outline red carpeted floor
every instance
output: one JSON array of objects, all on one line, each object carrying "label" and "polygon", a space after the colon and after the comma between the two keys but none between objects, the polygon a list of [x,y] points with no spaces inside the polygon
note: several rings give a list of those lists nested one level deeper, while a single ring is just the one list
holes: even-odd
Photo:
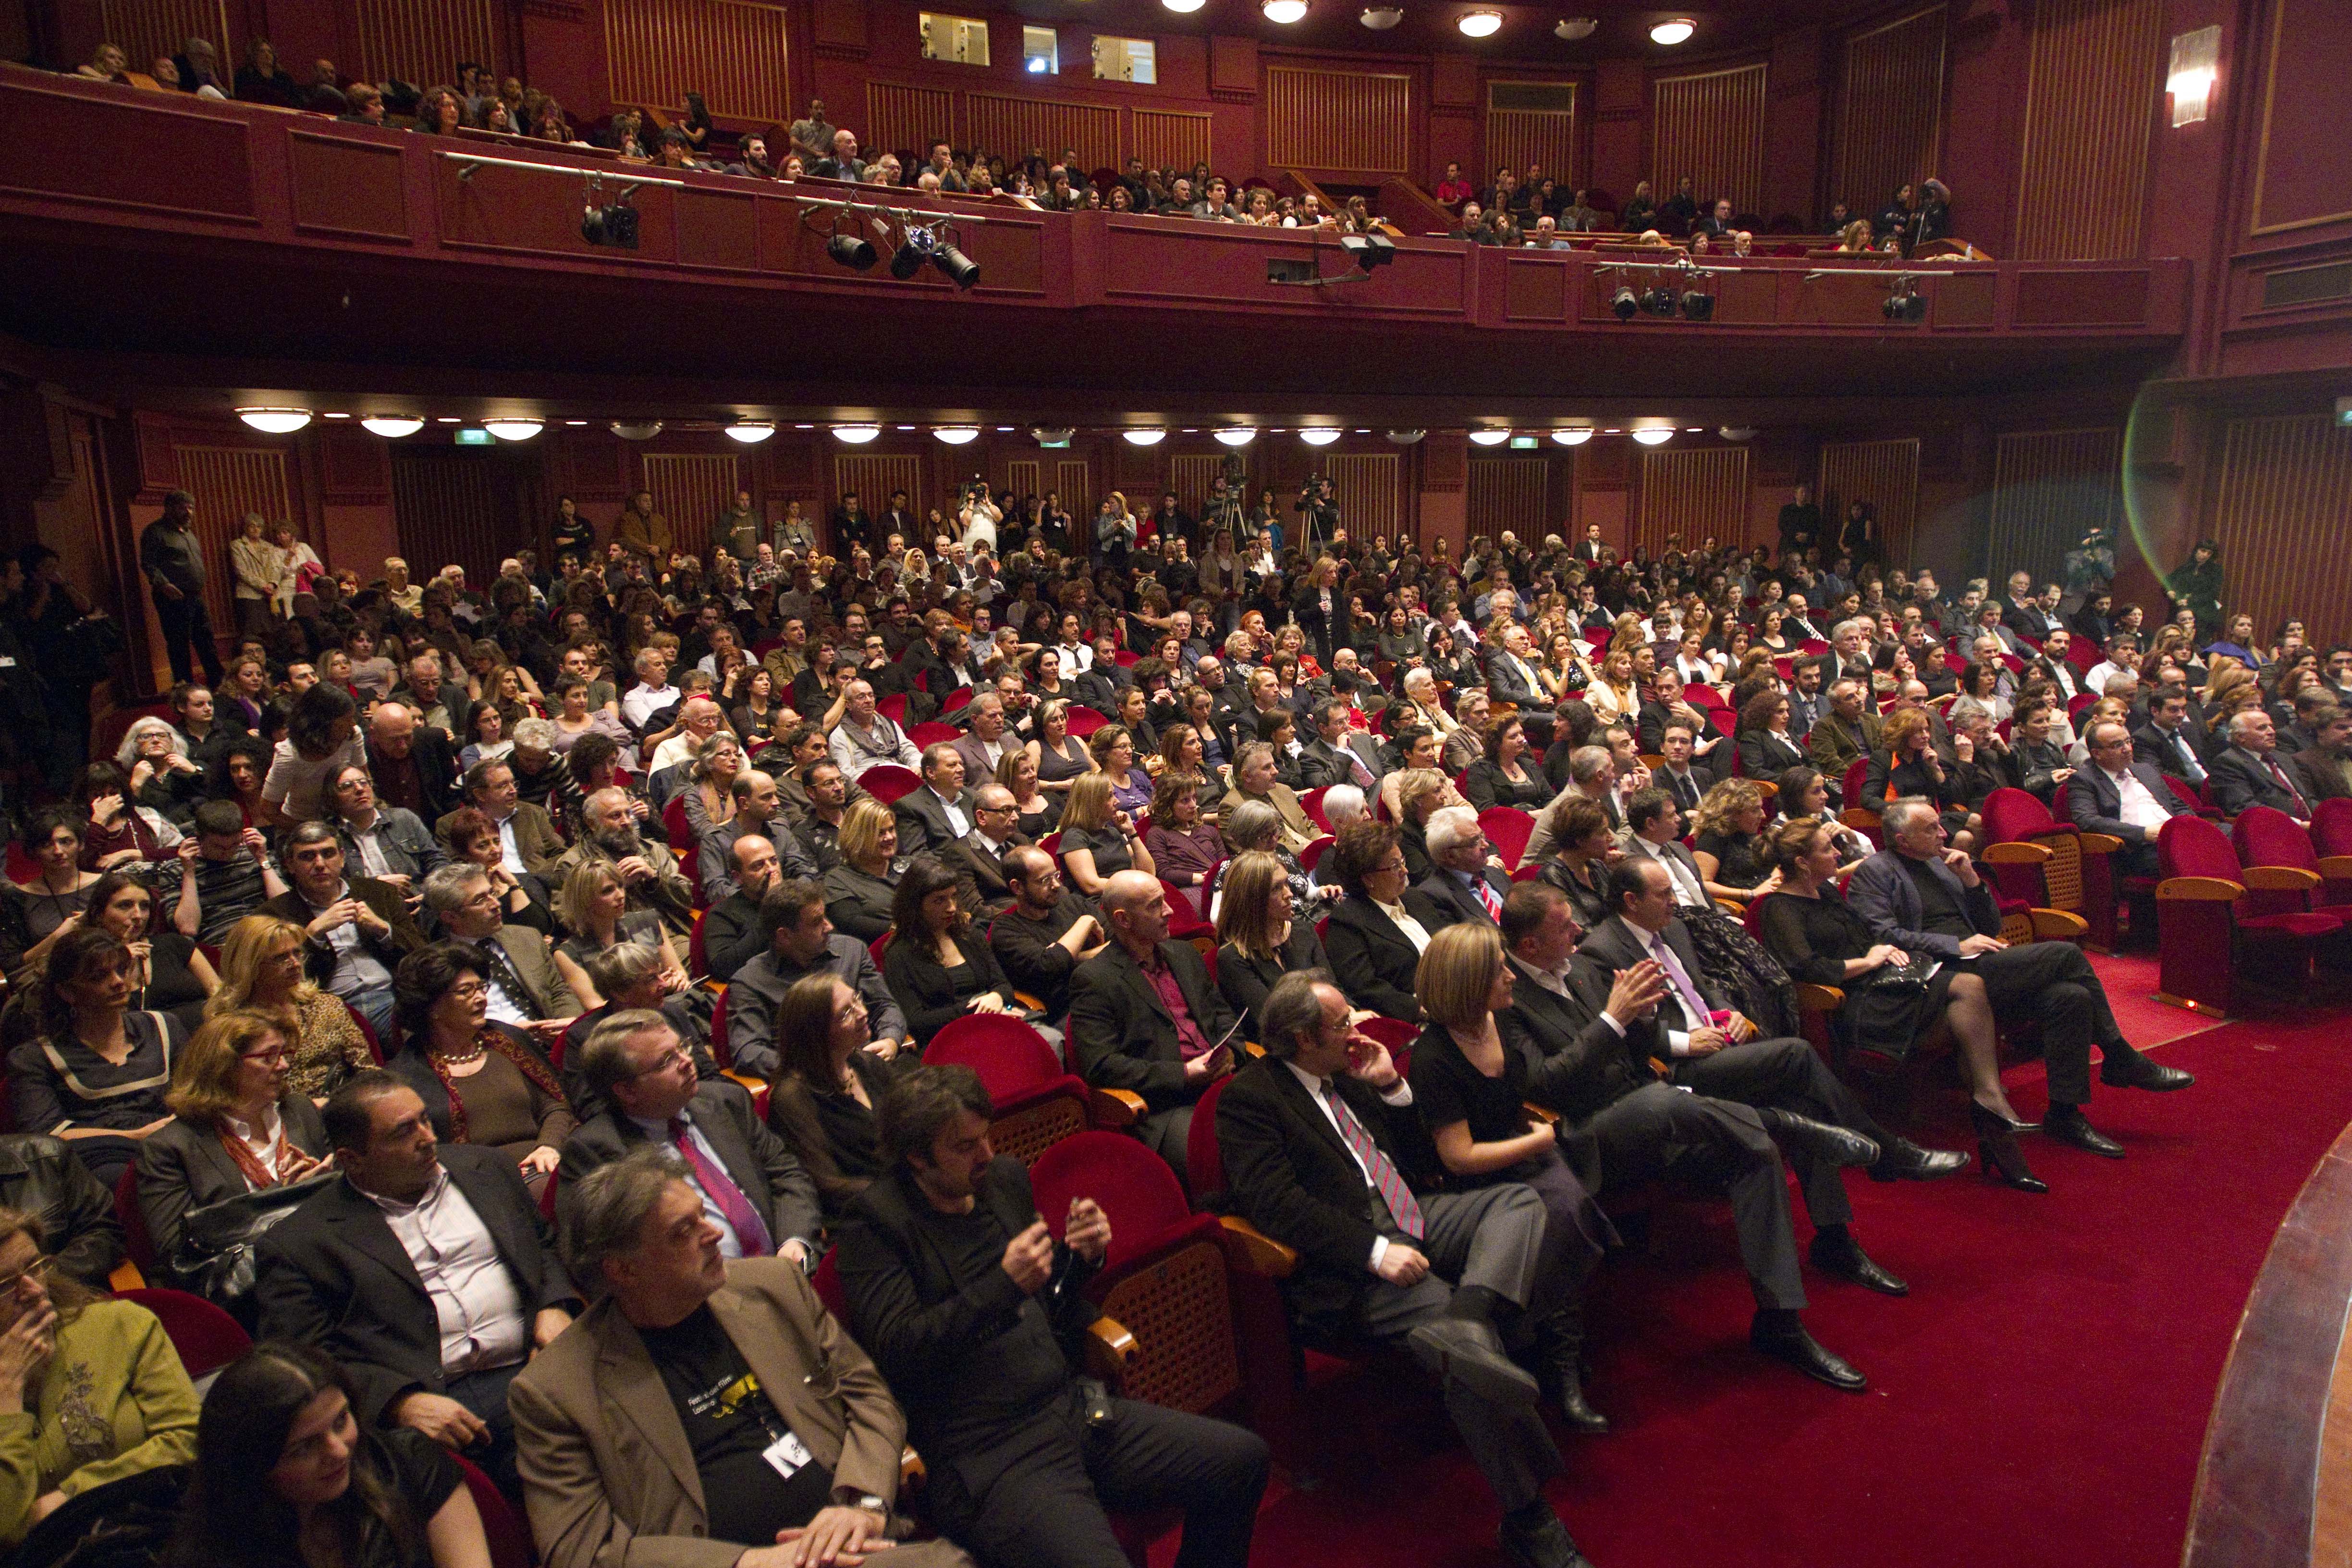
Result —
[{"label": "red carpeted floor", "polygon": [[[2346,1011],[2223,1026],[2148,1003],[2132,961],[2100,961],[2128,1036],[2162,1046],[2158,1059],[2197,1073],[2197,1086],[2171,1095],[2099,1089],[2090,1113],[2130,1154],[2113,1163],[2029,1135],[2027,1156],[2053,1190],[2044,1197],[2008,1192],[1969,1173],[1932,1185],[1852,1183],[1858,1236],[1875,1258],[1911,1282],[1911,1297],[1895,1300],[1810,1275],[1811,1330],[1872,1377],[1866,1395],[1842,1395],[1754,1355],[1744,1341],[1752,1303],[1721,1206],[1681,1202],[1660,1211],[1648,1249],[1612,1259],[1596,1291],[1594,1402],[1616,1422],[1612,1436],[1566,1443],[1569,1468],[1550,1495],[1597,1568],[1840,1568],[1865,1564],[2002,1568],[2162,1568],[2178,1562],[2210,1404],[2248,1290],[2285,1208],[2352,1111]],[[1412,1380],[1353,1376],[1323,1389],[1309,1406],[1327,1455],[1322,1482],[1307,1491],[1276,1481],[1261,1518],[1258,1563],[1431,1568],[1497,1563],[1495,1507],[1428,1394]],[[1922,1096],[1921,1141],[1967,1147],[1958,1091]],[[2023,1115],[2044,1104],[2038,1068],[2023,1068],[2011,1091]]]}]

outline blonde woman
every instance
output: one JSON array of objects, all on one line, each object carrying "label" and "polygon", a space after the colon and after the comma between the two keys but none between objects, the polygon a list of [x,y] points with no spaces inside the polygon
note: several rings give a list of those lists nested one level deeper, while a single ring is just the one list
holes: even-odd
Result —
[{"label": "blonde woman", "polygon": [[846,808],[837,839],[842,861],[824,876],[828,917],[838,930],[867,943],[892,930],[897,881],[907,865],[900,854],[897,818],[890,809],[869,796],[853,803]]},{"label": "blonde woman", "polygon": [[1780,874],[1770,867],[1763,835],[1766,816],[1762,794],[1754,783],[1743,778],[1724,779],[1708,789],[1693,815],[1694,854],[1707,896],[1743,903],[1780,889]]},{"label": "blonde woman", "polygon": [[1614,638],[1598,675],[1583,694],[1583,699],[1601,722],[1622,719],[1630,722],[1637,717],[1641,704],[1640,685],[1630,644],[1623,637]]},{"label": "blonde woman", "polygon": [[626,886],[615,866],[605,860],[585,860],[572,868],[556,898],[556,911],[563,925],[573,933],[552,951],[555,966],[586,1011],[603,1005],[605,1000],[587,976],[587,963],[595,953],[629,942],[654,948],[660,956],[665,994],[685,991],[692,984],[656,910],[629,910]]},{"label": "blonde woman", "polygon": [[221,949],[220,984],[204,1007],[207,1022],[247,1012],[267,1020],[284,1039],[289,1054],[287,1080],[293,1090],[321,1103],[348,1076],[374,1068],[376,1059],[350,1008],[341,998],[318,987],[306,973],[307,932],[294,922],[270,915],[251,915],[237,921],[227,932]]},{"label": "blonde woman", "polygon": [[175,1119],[142,1142],[135,1163],[137,1200],[159,1258],[171,1259],[179,1252],[187,1214],[230,1197],[298,1181],[318,1172],[331,1151],[319,1110],[291,1081],[293,1042],[273,1019],[257,1011],[234,1010],[212,1017],[196,1033],[177,1063],[166,1102]]},{"label": "blonde woman", "polygon": [[1418,881],[1433,868],[1426,841],[1426,825],[1434,813],[1454,803],[1451,784],[1443,773],[1431,767],[1408,767],[1397,777],[1399,838],[1408,864],[1411,880]]},{"label": "blonde woman", "polygon": [[1074,890],[1087,898],[1099,897],[1113,874],[1131,869],[1157,876],[1155,863],[1136,832],[1130,815],[1116,805],[1110,775],[1098,771],[1077,779],[1073,785],[1061,821],[1059,852],[1065,873]]},{"label": "blonde woman", "polygon": [[[1215,972],[1220,991],[1244,1022],[1244,1034],[1255,1040],[1258,1034],[1257,1007],[1286,972],[1329,968],[1329,960],[1310,919],[1294,919],[1297,907],[1287,869],[1276,855],[1255,849],[1236,856],[1223,879],[1215,928],[1219,944]],[[1373,1016],[1360,1010],[1351,1010],[1351,1022]]]}]

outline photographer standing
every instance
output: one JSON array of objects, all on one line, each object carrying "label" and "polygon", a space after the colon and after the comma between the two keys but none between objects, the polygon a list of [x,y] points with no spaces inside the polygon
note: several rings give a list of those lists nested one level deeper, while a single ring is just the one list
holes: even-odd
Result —
[{"label": "photographer standing", "polygon": [[1301,489],[1294,509],[1302,516],[1302,534],[1299,543],[1302,552],[1312,552],[1320,545],[1328,545],[1340,525],[1339,512],[1333,496],[1332,480],[1320,474],[1310,474]]},{"label": "photographer standing", "polygon": [[1003,510],[992,500],[985,479],[976,475],[960,488],[957,518],[961,542],[969,551],[976,552],[983,549],[993,554],[997,549],[998,525],[1003,520]]}]

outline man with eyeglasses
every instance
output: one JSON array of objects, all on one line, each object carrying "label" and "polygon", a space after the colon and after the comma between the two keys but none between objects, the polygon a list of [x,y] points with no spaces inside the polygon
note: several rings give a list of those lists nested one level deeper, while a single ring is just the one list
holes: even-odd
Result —
[{"label": "man with eyeglasses", "polygon": [[1018,992],[1038,1000],[1049,1019],[1060,1019],[1068,1012],[1071,977],[1078,964],[1102,952],[1108,939],[1091,904],[1067,888],[1056,858],[1033,847],[1013,849],[1003,858],[1006,883],[1013,901],[989,924],[991,949]]},{"label": "man with eyeglasses", "polygon": [[581,1005],[550,956],[548,937],[534,930],[503,922],[502,900],[482,868],[469,862],[438,866],[425,879],[423,897],[425,907],[433,912],[445,937],[480,947],[491,970],[486,975],[489,1020],[525,1029],[544,1047],[563,1035],[566,1022],[581,1013]]},{"label": "man with eyeglasses", "polygon": [[1464,921],[1499,924],[1503,902],[1511,889],[1508,878],[1490,860],[1491,846],[1479,826],[1476,813],[1467,806],[1444,807],[1433,814],[1424,831],[1433,864],[1431,871],[1403,895],[1404,908],[1429,931]]},{"label": "man with eyeglasses", "polygon": [[398,889],[373,878],[347,878],[344,853],[333,829],[321,821],[300,823],[288,835],[283,854],[294,887],[264,905],[262,910],[304,927],[307,943],[306,970],[313,982],[352,1005],[379,1033],[390,1028],[394,997],[393,971],[404,956],[426,945]]},{"label": "man with eyeglasses", "polygon": [[1019,808],[1009,788],[991,782],[971,794],[971,831],[936,851],[943,865],[957,878],[957,902],[968,919],[994,914],[1013,899],[1005,861],[1013,850],[1029,842],[1017,829]]},{"label": "man with eyeglasses", "polygon": [[709,1220],[720,1230],[719,1249],[729,1258],[778,1255],[810,1268],[818,1256],[822,1219],[814,1183],[790,1147],[758,1118],[748,1092],[728,1079],[700,1079],[691,1055],[661,1013],[625,1009],[607,1016],[592,1031],[582,1050],[580,1070],[589,1090],[604,1099],[609,1108],[582,1123],[564,1142],[558,1189],[559,1215],[567,1235],[575,1224],[578,1184],[588,1173],[647,1143],[667,1147],[679,1156]]}]

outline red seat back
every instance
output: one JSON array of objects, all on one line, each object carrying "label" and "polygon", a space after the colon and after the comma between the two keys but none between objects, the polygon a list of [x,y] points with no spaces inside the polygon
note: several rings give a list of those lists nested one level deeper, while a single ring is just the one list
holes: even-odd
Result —
[{"label": "red seat back", "polygon": [[124,1169],[118,1180],[113,1194],[114,1213],[125,1237],[127,1256],[144,1278],[159,1278],[158,1262],[152,1236],[137,1200],[136,1167]]},{"label": "red seat back", "polygon": [[1223,1191],[1225,1184],[1221,1147],[1217,1140],[1215,1123],[1217,1101],[1231,1079],[1230,1076],[1214,1080],[1196,1103],[1189,1128],[1186,1153],[1187,1181],[1192,1194],[1204,1202]]},{"label": "red seat back", "polygon": [[161,1322],[192,1380],[203,1377],[239,1359],[252,1345],[249,1335],[228,1312],[198,1296],[174,1289],[150,1288],[121,1292],[121,1297],[152,1311]]},{"label": "red seat back", "polygon": [[890,931],[887,931],[869,943],[869,953],[877,970],[882,966],[885,954],[894,933]]},{"label": "red seat back", "polygon": [[1297,858],[1302,868],[1310,873],[1315,871],[1322,857],[1337,840],[1328,832],[1311,841],[1299,851]]},{"label": "red seat back", "polygon": [[2315,808],[2312,822],[2311,837],[2321,857],[2352,856],[2352,798],[2337,797],[2320,802]]},{"label": "red seat back", "polygon": [[2310,834],[2287,815],[2274,808],[2257,805],[2249,808],[2236,819],[2231,835],[2231,844],[2242,865],[2294,868],[2316,872],[2318,857]]},{"label": "red seat back", "polygon": [[892,805],[920,785],[920,776],[912,770],[894,763],[878,763],[866,770],[856,782],[883,805]]},{"label": "red seat back", "polygon": [[959,686],[943,700],[940,710],[942,713],[957,711],[968,704],[973,698],[973,689],[967,686]]},{"label": "red seat back", "polygon": [[492,1568],[534,1568],[538,1556],[526,1522],[486,1473],[459,1453],[452,1456],[459,1466],[467,1490],[480,1516]]},{"label": "red seat back", "polygon": [[1478,814],[1478,824],[1492,846],[1502,858],[1507,870],[1516,869],[1519,866],[1535,826],[1532,815],[1519,808],[1496,805]]},{"label": "red seat back", "polygon": [[876,705],[877,711],[896,723],[903,723],[908,705],[908,696],[904,693],[892,693],[878,700]]},{"label": "red seat back", "polygon": [[662,819],[667,843],[673,852],[682,857],[689,856],[694,847],[695,840],[685,812],[683,792],[671,798],[663,809]]},{"label": "red seat back", "polygon": [[1870,760],[1866,753],[1850,765],[1842,782],[1843,808],[1862,808],[1862,797],[1867,780]]},{"label": "red seat back", "polygon": [[964,1065],[976,1071],[993,1100],[1001,1103],[1065,1076],[1064,1067],[1042,1035],[1021,1019],[974,1015],[951,1022],[932,1037],[922,1057],[928,1065]]},{"label": "red seat back", "polygon": [[846,1329],[848,1322],[845,1302],[838,1275],[837,1251],[828,1247],[811,1278],[811,1287],[827,1311]]},{"label": "red seat back", "polygon": [[[1170,936],[1176,940],[1187,940],[1196,933],[1213,933],[1213,926],[1204,919],[1192,891],[1181,888],[1163,878],[1159,880],[1171,910]],[[1205,884],[1200,891],[1200,897],[1205,900],[1209,889]]]},{"label": "red seat back", "polygon": [[1095,1199],[1109,1220],[1113,1237],[1104,1267],[1113,1270],[1150,1249],[1167,1232],[1188,1222],[1192,1212],[1182,1186],[1167,1163],[1136,1139],[1118,1133],[1091,1130],[1063,1140],[1041,1153],[1030,1170],[1037,1210],[1058,1237],[1064,1229],[1071,1202],[1078,1196]]},{"label": "red seat back", "polygon": [[1328,786],[1320,786],[1305,793],[1300,798],[1301,808],[1307,817],[1321,828],[1327,836],[1332,831],[1323,810],[1323,802]]},{"label": "red seat back", "polygon": [[1381,1016],[1367,1020],[1355,1026],[1357,1031],[1377,1040],[1393,1054],[1411,1046],[1418,1038],[1421,1032],[1420,1026],[1402,1019]]},{"label": "red seat back", "polygon": [[2185,877],[2211,878],[2239,882],[2242,879],[2242,864],[2229,839],[2214,823],[2191,814],[2169,817],[2158,834],[2159,868],[2164,878]]},{"label": "red seat back", "polygon": [[714,1058],[722,1070],[730,1069],[732,1066],[727,1012],[727,990],[723,985],[718,992],[712,1015],[710,1047]]},{"label": "red seat back", "polygon": [[2165,782],[2178,799],[2192,812],[2201,809],[2206,804],[2197,787],[2182,778],[2170,774],[2165,774]]},{"label": "red seat back", "polygon": [[1096,710],[1074,703],[1067,709],[1067,733],[1081,740],[1090,735],[1108,722],[1108,719]]},{"label": "red seat back", "polygon": [[1994,790],[1985,802],[1982,814],[1988,842],[2022,842],[2060,826],[2043,803],[2024,790],[2004,787]]},{"label": "red seat back", "polygon": [[914,726],[908,731],[908,739],[919,750],[937,743],[951,743],[961,737],[961,732],[952,725],[932,721]]}]

